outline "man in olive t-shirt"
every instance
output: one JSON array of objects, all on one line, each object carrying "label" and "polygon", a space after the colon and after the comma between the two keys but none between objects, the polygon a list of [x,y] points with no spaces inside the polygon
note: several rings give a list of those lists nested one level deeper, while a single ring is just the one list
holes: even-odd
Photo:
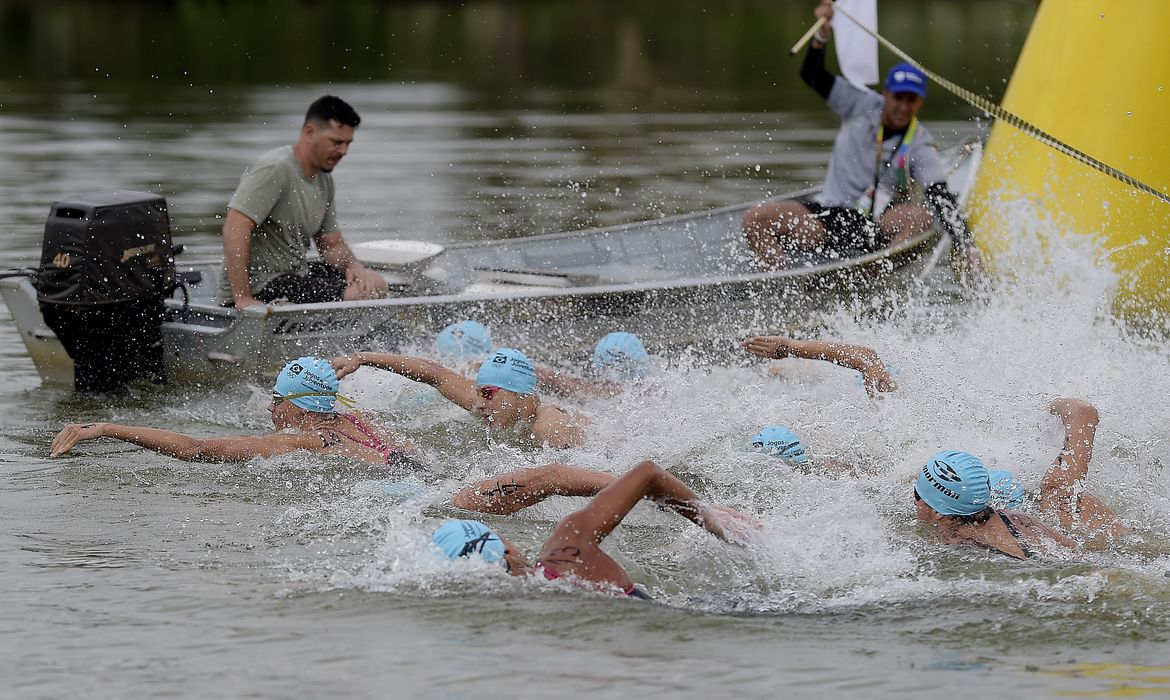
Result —
[{"label": "man in olive t-shirt", "polygon": [[[293,145],[280,147],[261,156],[245,172],[231,200],[223,229],[224,267],[219,293],[222,304],[240,308],[277,300],[304,303],[380,298],[388,292],[385,278],[360,264],[344,241],[337,224],[331,171],[346,154],[360,120],[353,108],[338,97],[326,95],[311,104],[298,139]],[[306,256],[311,243],[315,243],[323,261],[307,263]]]}]

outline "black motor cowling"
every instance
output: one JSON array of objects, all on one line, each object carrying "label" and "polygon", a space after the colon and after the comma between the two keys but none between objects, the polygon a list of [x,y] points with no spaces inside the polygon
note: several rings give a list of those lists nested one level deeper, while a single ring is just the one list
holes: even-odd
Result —
[{"label": "black motor cowling", "polygon": [[118,389],[134,379],[146,378],[160,384],[165,380],[161,329],[165,299],[175,287],[175,269],[166,201],[163,197],[139,191],[90,192],[53,203],[46,225],[37,285],[39,305],[47,325],[54,331],[75,363],[74,384],[77,391],[104,392]]}]

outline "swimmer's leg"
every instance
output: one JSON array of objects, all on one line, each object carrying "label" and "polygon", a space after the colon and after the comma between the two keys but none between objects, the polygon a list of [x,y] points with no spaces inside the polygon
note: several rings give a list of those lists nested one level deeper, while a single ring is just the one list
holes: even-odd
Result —
[{"label": "swimmer's leg", "polygon": [[509,515],[555,495],[592,497],[617,479],[614,475],[606,473],[559,463],[551,463],[542,466],[520,470],[484,479],[457,492],[452,499],[452,504],[459,508],[492,514]]},{"label": "swimmer's leg", "polygon": [[1107,539],[1123,536],[1129,530],[1121,522],[1117,514],[1095,495],[1083,489],[1083,484],[1091,460],[1099,414],[1095,407],[1083,400],[1062,398],[1052,401],[1050,411],[1060,417],[1065,428],[1064,444],[1053,465],[1044,476],[1040,486],[1040,508],[1054,515],[1066,531],[1083,535],[1104,535]]}]

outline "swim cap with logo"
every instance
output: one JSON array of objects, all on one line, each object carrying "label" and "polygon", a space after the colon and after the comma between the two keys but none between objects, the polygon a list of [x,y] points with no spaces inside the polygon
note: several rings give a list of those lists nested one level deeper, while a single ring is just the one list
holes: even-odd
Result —
[{"label": "swim cap with logo", "polygon": [[339,382],[335,372],[329,362],[320,358],[305,355],[287,364],[279,374],[272,391],[285,398],[295,405],[308,411],[326,413],[333,410],[339,388]]},{"label": "swim cap with logo", "polygon": [[983,463],[975,456],[962,451],[943,451],[936,454],[920,471],[916,484],[916,492],[930,508],[943,515],[972,515],[981,511],[988,506],[990,491],[988,472]]},{"label": "swim cap with logo", "polygon": [[492,342],[489,330],[483,324],[473,320],[463,320],[446,326],[437,336],[435,342],[435,348],[438,354],[446,358],[459,361],[466,361],[481,358],[492,350]]},{"label": "swim cap with logo", "polygon": [[530,359],[519,351],[511,348],[503,348],[496,351],[486,358],[481,365],[476,378],[476,386],[496,386],[523,395],[530,395],[536,392],[537,379],[534,366]]},{"label": "swim cap with logo", "polygon": [[751,442],[754,449],[779,457],[788,463],[797,465],[807,463],[808,459],[805,449],[798,436],[789,428],[785,426],[769,426],[764,428],[753,437]]},{"label": "swim cap with logo", "polygon": [[650,358],[641,340],[635,335],[628,332],[620,331],[607,334],[596,344],[593,356],[593,364],[600,373],[628,381],[643,377],[648,373],[650,366]]},{"label": "swim cap with logo", "polygon": [[436,529],[432,537],[433,541],[447,558],[452,560],[477,554],[489,562],[503,561],[505,548],[501,539],[489,528],[481,522],[473,520],[449,520]]},{"label": "swim cap with logo", "polygon": [[990,506],[997,509],[1020,509],[1026,504],[1027,496],[1025,489],[1017,478],[1007,470],[988,470],[990,491],[989,502]]}]

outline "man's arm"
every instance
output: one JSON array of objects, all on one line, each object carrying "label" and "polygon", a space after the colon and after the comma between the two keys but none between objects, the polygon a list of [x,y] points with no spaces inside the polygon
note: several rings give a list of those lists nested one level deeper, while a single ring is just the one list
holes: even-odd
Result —
[{"label": "man's arm", "polygon": [[366,268],[354,255],[338,230],[326,232],[320,232],[314,236],[316,246],[323,259],[332,266],[344,272],[350,289],[347,289],[346,299],[367,299],[384,297],[388,289],[385,279],[379,274]]},{"label": "man's arm", "polygon": [[256,225],[254,221],[239,211],[229,208],[223,228],[223,245],[226,271],[235,306],[241,308],[264,303],[254,298],[250,289],[248,268],[250,262],[252,233]]},{"label": "man's arm", "polygon": [[890,375],[877,352],[868,347],[855,344],[814,340],[801,341],[781,336],[756,336],[743,341],[742,347],[748,352],[764,358],[775,359],[791,357],[826,361],[861,372],[866,393],[872,398],[878,392],[891,392],[897,390],[897,384]]},{"label": "man's arm", "polygon": [[178,459],[196,462],[242,462],[258,457],[269,457],[294,451],[322,447],[319,436],[304,434],[277,434],[265,436],[241,436],[212,439],[201,439],[168,430],[108,423],[68,424],[56,437],[51,446],[50,457],[58,457],[68,452],[79,442],[106,437],[117,439]]},{"label": "man's arm", "polygon": [[433,386],[447,399],[468,410],[472,409],[476,400],[476,386],[474,381],[434,362],[420,358],[400,355],[366,352],[360,352],[353,355],[338,357],[332,360],[332,365],[339,378],[345,377],[364,365],[390,371],[415,381]]}]

